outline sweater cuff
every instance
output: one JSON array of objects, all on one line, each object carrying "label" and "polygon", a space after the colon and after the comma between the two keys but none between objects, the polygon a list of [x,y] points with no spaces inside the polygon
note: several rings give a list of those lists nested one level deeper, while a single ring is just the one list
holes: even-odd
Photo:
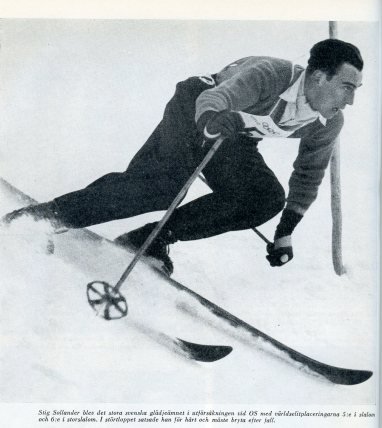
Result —
[{"label": "sweater cuff", "polygon": [[280,248],[290,247],[292,246],[292,242],[291,235],[288,235],[274,240],[274,246],[275,250],[279,249]]},{"label": "sweater cuff", "polygon": [[285,236],[291,235],[293,231],[302,218],[304,216],[296,212],[288,209],[284,209],[279,223],[276,229],[274,240],[275,240]]}]

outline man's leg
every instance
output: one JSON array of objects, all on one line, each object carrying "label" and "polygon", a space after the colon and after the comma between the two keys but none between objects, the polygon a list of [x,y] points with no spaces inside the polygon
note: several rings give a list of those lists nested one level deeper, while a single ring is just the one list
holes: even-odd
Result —
[{"label": "man's leg", "polygon": [[257,149],[256,144],[246,138],[242,138],[237,142],[225,141],[205,169],[204,174],[213,193],[203,196],[177,209],[169,221],[168,225],[178,240],[191,240],[204,238],[230,231],[247,229],[264,223],[276,215],[283,209],[285,202],[285,192],[274,174],[269,168]]},{"label": "man's leg", "polygon": [[54,200],[65,223],[71,227],[80,228],[117,219],[126,218],[153,211],[166,210],[170,205],[184,184],[202,159],[203,153],[201,146],[202,136],[197,129],[194,121],[195,111],[195,100],[202,91],[212,87],[196,77],[192,77],[183,82],[178,83],[174,95],[165,108],[163,119],[144,145],[133,158],[127,170],[123,173],[112,173],[100,178],[86,188],[60,197]]},{"label": "man's leg", "polygon": [[84,189],[67,194],[53,200],[57,206],[60,217],[67,226],[74,228],[79,228],[119,219],[126,218],[149,212],[167,209],[178,192],[184,177],[173,172],[170,177],[164,170],[163,174],[138,175],[128,170],[123,173],[110,173]]},{"label": "man's leg", "polygon": [[196,128],[194,121],[195,109],[195,100],[202,91],[212,87],[198,78],[191,78],[178,84],[174,95],[167,105],[161,122],[144,145],[134,157],[125,173],[112,173],[100,178],[86,188],[61,196],[50,202],[31,207],[8,214],[4,220],[9,222],[23,214],[29,214],[37,218],[52,218],[66,227],[79,228],[117,219],[126,218],[148,212],[167,209],[183,185],[201,160],[201,141],[202,137]]},{"label": "man's leg", "polygon": [[[85,188],[60,196],[49,202],[29,206],[9,213],[2,219],[6,224],[24,215],[29,215],[35,219],[47,219],[56,227],[80,228],[122,218],[126,218],[148,212],[167,209],[188,177],[188,172],[181,168],[171,167],[169,163],[164,160],[155,158],[155,148],[161,144],[161,126],[160,124],[150,137],[144,146],[144,155],[124,172],[120,173],[110,173],[98,179]],[[180,164],[180,160],[172,165]]]}]

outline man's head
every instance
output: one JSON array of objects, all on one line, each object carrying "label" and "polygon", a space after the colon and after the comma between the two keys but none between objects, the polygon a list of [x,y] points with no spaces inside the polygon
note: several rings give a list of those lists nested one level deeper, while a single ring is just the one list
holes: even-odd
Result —
[{"label": "man's head", "polygon": [[359,49],[355,46],[349,43],[335,39],[328,39],[315,44],[311,49],[306,72],[306,78],[305,89],[306,97],[311,107],[315,110],[319,111],[325,118],[329,119],[335,115],[340,109],[344,109],[347,104],[353,104],[355,90],[361,85],[362,77],[363,61]]}]

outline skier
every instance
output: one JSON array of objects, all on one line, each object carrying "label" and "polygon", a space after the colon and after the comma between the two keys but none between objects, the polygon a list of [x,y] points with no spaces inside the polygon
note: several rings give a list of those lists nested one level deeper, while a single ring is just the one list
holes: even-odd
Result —
[{"label": "skier", "polygon": [[[359,49],[352,44],[339,40],[328,39],[319,42],[312,47],[306,69],[289,61],[271,57],[246,57],[228,65],[216,74],[191,77],[177,84],[175,93],[165,108],[163,118],[146,142],[133,158],[125,172],[107,174],[83,189],[66,194],[48,202],[23,208],[7,214],[3,219],[7,224],[23,215],[31,215],[35,220],[48,219],[55,226],[79,228],[159,210],[166,210],[189,177],[201,161],[216,138],[222,136],[225,140],[203,172],[212,192],[177,208],[146,253],[160,260],[170,275],[174,269],[167,248],[178,240],[185,241],[205,238],[227,232],[248,229],[265,223],[283,210],[280,221],[275,232],[273,245],[269,245],[267,258],[271,266],[282,266],[293,258],[292,232],[316,197],[333,149],[335,139],[343,126],[343,110],[347,104],[353,105],[355,90],[361,85],[363,62]],[[289,182],[289,192],[286,200],[283,188],[258,151],[257,142],[266,137],[300,138],[299,150]],[[142,227],[124,234],[116,239],[117,244],[140,248],[157,223],[149,223]]]}]

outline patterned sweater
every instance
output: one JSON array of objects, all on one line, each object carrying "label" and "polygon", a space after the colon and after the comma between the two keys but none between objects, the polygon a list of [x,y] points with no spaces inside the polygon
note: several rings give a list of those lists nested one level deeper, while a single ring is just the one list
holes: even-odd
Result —
[{"label": "patterned sweater", "polygon": [[[269,57],[247,57],[229,65],[215,75],[216,86],[203,92],[196,101],[196,122],[206,110],[220,111],[227,110],[241,111],[258,115],[268,115],[278,100],[280,95],[296,81],[303,71],[302,67],[285,60]],[[290,135],[290,138],[301,138],[298,155],[293,165],[294,169],[289,181],[289,191],[287,199],[287,208],[303,215],[317,197],[318,188],[322,181],[332,153],[335,139],[338,135],[343,125],[343,115],[340,111],[332,119],[328,119],[325,125],[318,119],[300,128]],[[281,118],[283,111],[274,118],[276,125]]]}]

